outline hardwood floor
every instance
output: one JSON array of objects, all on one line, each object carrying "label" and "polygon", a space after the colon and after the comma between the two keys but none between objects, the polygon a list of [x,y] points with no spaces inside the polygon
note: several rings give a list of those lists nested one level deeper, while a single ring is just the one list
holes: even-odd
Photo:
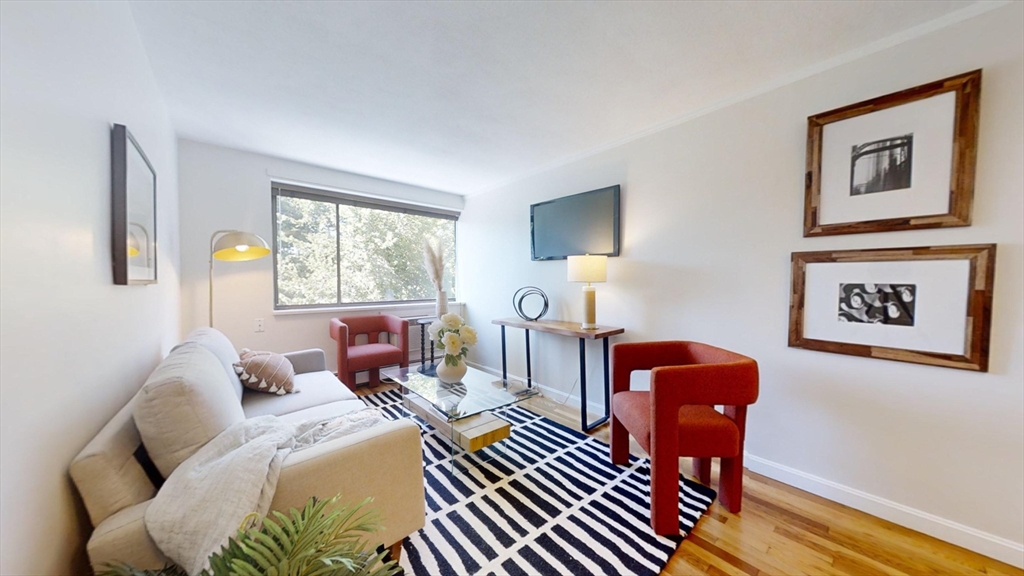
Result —
[{"label": "hardwood floor", "polygon": [[[987,574],[1024,576],[1024,571],[981,555],[778,482],[747,470],[744,479],[743,511],[733,515],[716,502],[671,558],[663,573],[669,575],[759,576],[764,575],[957,575]],[[576,409],[542,397],[529,400],[524,406],[537,413],[575,429],[579,429],[579,414]],[[610,428],[606,424],[591,434],[607,443]],[[376,389],[359,388],[361,395],[389,389],[392,385],[384,384]],[[647,455],[634,443],[631,450],[642,457]],[[681,461],[681,470],[689,474],[689,464]],[[715,468],[712,486],[717,488],[717,472]]]}]

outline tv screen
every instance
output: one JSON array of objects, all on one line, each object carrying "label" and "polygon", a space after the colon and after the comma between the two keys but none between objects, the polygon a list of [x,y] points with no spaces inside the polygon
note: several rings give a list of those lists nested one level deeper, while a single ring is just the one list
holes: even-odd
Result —
[{"label": "tv screen", "polygon": [[585,254],[619,256],[619,211],[620,185],[609,187],[531,205],[532,260],[564,259],[568,256]]}]

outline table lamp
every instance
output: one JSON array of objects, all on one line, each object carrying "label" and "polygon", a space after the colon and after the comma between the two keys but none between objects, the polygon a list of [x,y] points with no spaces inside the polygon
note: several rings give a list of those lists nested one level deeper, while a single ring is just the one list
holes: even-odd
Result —
[{"label": "table lamp", "polygon": [[245,261],[259,259],[272,253],[266,241],[256,234],[235,230],[218,230],[211,235],[210,246],[209,275],[209,325],[213,327],[213,282],[214,260],[231,261]]},{"label": "table lamp", "polygon": [[581,325],[581,329],[590,330],[597,329],[596,318],[595,290],[590,283],[605,282],[607,275],[606,270],[607,256],[601,255],[577,255],[568,257],[568,282],[587,282],[582,289],[584,298],[584,321]]}]

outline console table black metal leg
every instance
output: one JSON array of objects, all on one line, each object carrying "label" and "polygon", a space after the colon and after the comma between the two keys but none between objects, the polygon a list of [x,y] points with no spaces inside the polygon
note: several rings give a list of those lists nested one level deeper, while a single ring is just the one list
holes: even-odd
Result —
[{"label": "console table black metal leg", "polygon": [[610,412],[609,383],[609,346],[608,339],[604,337],[604,368],[605,372],[604,379],[605,383],[604,398],[605,414],[593,422],[588,422],[586,376],[585,339],[580,338],[580,371],[581,393],[581,422],[584,433],[594,429],[608,421]]},{"label": "console table black metal leg", "polygon": [[530,341],[530,331],[525,329],[526,347],[526,368],[528,384],[528,388],[532,388],[532,377],[531,364]]},{"label": "console table black metal leg", "polygon": [[604,367],[604,408],[605,420],[607,420],[610,415],[610,372],[609,367],[610,363],[609,344],[609,338],[603,338]]},{"label": "console table black metal leg", "polygon": [[501,348],[502,370],[502,380],[504,385],[507,385],[508,380],[507,373],[506,350],[506,332],[505,327],[503,324],[501,327]]},{"label": "console table black metal leg", "polygon": [[588,403],[587,398],[586,362],[585,339],[580,337],[579,342],[580,376],[581,396],[581,424],[584,431],[589,431],[587,408]]}]

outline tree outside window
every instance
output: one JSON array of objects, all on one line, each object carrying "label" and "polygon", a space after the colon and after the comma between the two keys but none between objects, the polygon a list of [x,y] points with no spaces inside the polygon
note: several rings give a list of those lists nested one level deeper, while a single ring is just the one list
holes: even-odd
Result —
[{"label": "tree outside window", "polygon": [[449,297],[454,297],[455,221],[449,217],[346,204],[329,198],[322,200],[276,194],[275,198],[276,308],[331,306],[350,304],[432,300],[437,296],[423,265],[423,244],[426,238],[436,238],[444,250],[445,262],[444,286]]}]

